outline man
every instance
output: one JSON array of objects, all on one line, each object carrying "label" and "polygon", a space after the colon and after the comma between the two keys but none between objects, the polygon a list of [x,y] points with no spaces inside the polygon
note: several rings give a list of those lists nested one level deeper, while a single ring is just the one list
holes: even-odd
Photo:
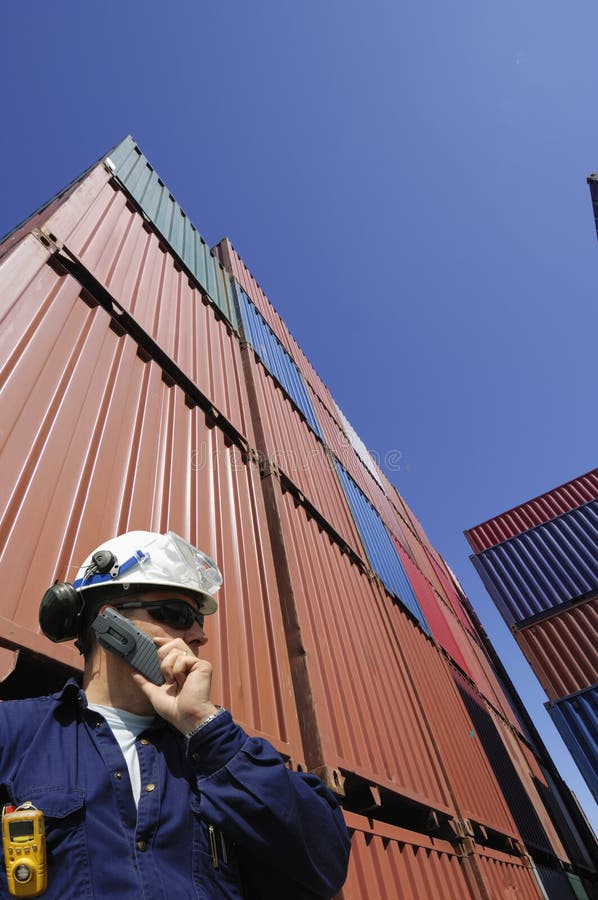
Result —
[{"label": "man", "polygon": [[[47,591],[39,611],[42,630],[55,641],[77,638],[85,657],[83,690],[70,680],[59,695],[0,704],[0,802],[17,806],[29,802],[44,813],[47,834],[48,898],[184,899],[189,898],[244,898],[248,900],[293,900],[331,897],[343,885],[350,845],[342,814],[333,796],[315,776],[289,771],[276,751],[264,740],[248,737],[227,712],[213,704],[210,693],[212,668],[200,655],[206,640],[202,619],[218,608],[214,598],[223,580],[214,562],[177,535],[130,532],[105,543],[84,562],[73,585],[57,584]],[[97,643],[90,625],[109,605],[154,640],[164,683],[154,684],[119,656]],[[8,896],[6,873],[0,866],[0,896]]]}]

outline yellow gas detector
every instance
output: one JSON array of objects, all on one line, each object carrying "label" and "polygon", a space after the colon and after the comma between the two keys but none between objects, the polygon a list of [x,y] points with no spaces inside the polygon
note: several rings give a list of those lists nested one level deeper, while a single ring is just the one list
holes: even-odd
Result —
[{"label": "yellow gas detector", "polygon": [[13,897],[35,897],[44,893],[47,887],[47,872],[45,830],[43,813],[34,806],[31,802],[27,801],[16,807],[12,805],[5,805],[2,812],[2,831],[5,865],[9,892]]}]

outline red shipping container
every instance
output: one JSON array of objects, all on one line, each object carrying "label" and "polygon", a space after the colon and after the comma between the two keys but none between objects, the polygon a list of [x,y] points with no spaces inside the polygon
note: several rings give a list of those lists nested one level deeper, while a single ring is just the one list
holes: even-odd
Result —
[{"label": "red shipping container", "polygon": [[277,480],[271,484],[276,513],[280,518],[282,559],[275,553],[279,574],[288,569],[287,601],[292,601],[297,617],[297,659],[306,666],[310,692],[303,692],[304,701],[311,699],[318,732],[316,753],[307,760],[310,767],[323,766],[346,773],[451,816],[455,811],[439,761],[388,616],[389,600],[306,513],[289,492],[282,494]]},{"label": "red shipping container", "polygon": [[310,397],[320,423],[326,444],[366,497],[379,514],[387,528],[402,545],[407,549],[408,543],[398,514],[378,484],[364,465],[336,420],[319,398],[312,390],[308,388]]},{"label": "red shipping container", "polygon": [[254,392],[253,420],[256,433],[256,449],[291,481],[349,547],[353,549],[363,561],[367,559],[349,506],[339,480],[332,460],[327,453],[323,444],[319,441],[269,373],[257,360],[252,350],[248,348],[243,351],[246,360],[245,373],[251,385],[249,390]]},{"label": "red shipping container", "polygon": [[293,337],[288,328],[264,293],[260,286],[228,239],[224,238],[213,249],[224,266],[233,274],[264,318],[293,360],[308,384],[330,411],[336,412],[336,406],[329,391]]},{"label": "red shipping container", "polygon": [[545,894],[540,888],[538,880],[534,871],[531,867],[529,859],[515,857],[474,844],[472,855],[466,858],[463,865],[472,867],[477,875],[484,893],[479,894],[485,899],[496,900],[504,898],[510,900],[545,900]]},{"label": "red shipping container", "polygon": [[470,667],[474,674],[474,680],[481,692],[485,694],[486,698],[509,724],[522,734],[526,734],[526,728],[517,713],[514,706],[509,700],[508,694],[497,674],[491,661],[480,643],[468,632],[463,630],[464,639],[469,646],[471,655],[468,656]]},{"label": "red shipping container", "polygon": [[464,532],[475,554],[481,552],[574,509],[598,498],[598,468],[587,473],[501,514]]},{"label": "red shipping container", "polygon": [[[528,755],[523,748],[521,738],[494,714],[492,714],[493,721],[520,779],[526,793],[551,846],[552,851],[557,858],[565,863],[569,863],[569,858],[551,818],[550,814],[534,782],[534,772],[530,771]],[[544,790],[548,790],[545,781]]]},{"label": "red shipping container", "polygon": [[[100,307],[91,308],[77,281],[44,265],[29,283],[25,301],[6,304],[0,332],[0,396],[3,412],[0,500],[2,555],[0,577],[12,590],[3,595],[0,619],[0,644],[28,649],[75,667],[80,660],[72,647],[52,644],[38,632],[37,613],[42,593],[56,578],[70,580],[83,557],[105,537],[132,529],[176,530],[212,555],[223,569],[224,583],[219,614],[208,622],[207,656],[215,663],[215,696],[250,730],[268,737],[277,748],[298,762],[303,755],[273,560],[269,544],[258,467],[246,463],[242,454],[219,429],[209,427],[201,409],[177,386],[164,380],[162,370],[126,335]],[[24,271],[37,252],[38,242],[30,236],[6,260]]]},{"label": "red shipping container", "polygon": [[598,598],[594,598],[515,633],[516,640],[550,699],[554,700],[595,685],[598,681]]},{"label": "red shipping container", "polygon": [[451,613],[434,591],[425,577],[401,546],[396,546],[405,571],[432,632],[432,636],[451,658],[463,671],[469,677],[473,679],[473,674],[470,670],[465,656],[460,646],[459,638],[463,639],[463,635],[459,635],[457,631],[457,622],[451,620]]},{"label": "red shipping container", "polygon": [[348,877],[344,887],[335,900],[421,900],[496,900],[513,897],[523,900],[540,900],[544,897],[528,858],[510,855],[485,848],[470,839],[461,846],[454,847],[450,843],[418,834],[351,814],[345,814],[352,836],[352,848]]},{"label": "red shipping container", "polygon": [[424,545],[424,549],[429,558],[436,576],[442,587],[442,594],[466,629],[475,635],[475,628],[469,616],[462,603],[454,582],[452,575],[448,572],[445,562],[435,549],[428,545]]},{"label": "red shipping container", "polygon": [[336,900],[395,900],[399,897],[403,900],[463,900],[480,897],[470,884],[458,850],[450,843],[350,813],[346,813],[346,820],[352,835],[352,845],[349,870],[347,880]]},{"label": "red shipping container", "polygon": [[63,241],[81,217],[86,212],[94,198],[110,180],[112,174],[101,162],[93,166],[7,235],[0,244],[0,258],[9,253],[26,235],[43,230],[51,241],[60,234]]},{"label": "red shipping container", "polygon": [[65,248],[74,259],[81,262],[117,303],[133,316],[136,322],[198,387],[220,413],[254,445],[242,368],[239,341],[219,313],[166,249],[160,238],[133,207],[123,192],[111,183],[104,186],[64,241]]},{"label": "red shipping container", "polygon": [[413,686],[441,759],[460,816],[518,840],[519,833],[484,747],[480,741],[464,703],[456,688],[447,662],[420,629],[397,607],[392,608],[393,629],[411,678]]}]

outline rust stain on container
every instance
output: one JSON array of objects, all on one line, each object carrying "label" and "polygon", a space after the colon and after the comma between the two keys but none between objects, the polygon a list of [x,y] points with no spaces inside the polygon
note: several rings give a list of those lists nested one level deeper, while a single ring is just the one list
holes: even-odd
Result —
[{"label": "rust stain on container", "polygon": [[518,506],[465,531],[465,535],[475,553],[479,553],[535,527],[550,521],[574,509],[598,498],[598,469],[595,469]]},{"label": "rust stain on container", "polygon": [[448,842],[435,839],[353,814],[346,813],[346,822],[352,834],[352,845],[349,870],[347,880],[336,900],[395,900],[399,897],[403,900],[466,900],[477,895],[471,893],[469,884],[457,850]]},{"label": "rust stain on container", "polygon": [[[449,813],[454,810],[445,779],[386,613],[389,600],[328,538],[294,501],[290,493],[279,495],[278,504],[290,575],[290,584],[300,623],[300,647],[308,666],[323,758],[313,761],[313,765],[327,765],[425,805]],[[348,783],[348,796],[353,787]]]},{"label": "rust stain on container", "polygon": [[553,700],[592,686],[598,681],[598,597],[579,605],[526,628],[515,633],[515,639],[528,660],[549,698]]},{"label": "rust stain on container", "polygon": [[117,336],[105,311],[82,301],[79,284],[69,276],[59,276],[46,265],[29,286],[28,302],[13,304],[0,334],[0,385],[5,426],[0,454],[3,477],[0,492],[2,556],[0,577],[13,588],[3,597],[1,626],[7,620],[9,633],[0,635],[5,644],[20,635],[22,645],[77,665],[74,651],[63,651],[38,634],[37,609],[43,592],[56,578],[70,580],[82,558],[106,536],[133,529],[176,530],[216,558],[225,575],[219,614],[207,622],[210,638],[206,655],[216,664],[215,695],[248,729],[268,737],[276,747],[297,761],[303,756],[271,550],[265,534],[265,516],[259,473],[217,428],[209,428],[200,407],[191,406],[179,387],[169,387],[155,362],[142,362],[137,344],[128,336]]}]

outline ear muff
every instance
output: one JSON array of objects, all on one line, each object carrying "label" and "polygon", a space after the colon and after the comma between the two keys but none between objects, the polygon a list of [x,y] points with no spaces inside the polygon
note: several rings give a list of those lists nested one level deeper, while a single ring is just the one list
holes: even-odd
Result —
[{"label": "ear muff", "polygon": [[80,626],[80,619],[84,604],[83,597],[71,584],[57,582],[46,591],[41,601],[39,613],[39,622],[42,632],[51,640],[55,642],[61,642],[75,639],[78,635]]},{"label": "ear muff", "polygon": [[[39,615],[39,623],[43,633],[51,640],[55,642],[61,642],[73,640],[79,636],[82,624],[82,616],[85,603],[82,593],[69,583],[56,582],[45,593],[40,604]],[[86,577],[92,576],[96,573],[104,574],[113,570],[118,571],[118,561],[115,555],[109,550],[98,550],[92,557],[92,562],[86,573]]]}]

